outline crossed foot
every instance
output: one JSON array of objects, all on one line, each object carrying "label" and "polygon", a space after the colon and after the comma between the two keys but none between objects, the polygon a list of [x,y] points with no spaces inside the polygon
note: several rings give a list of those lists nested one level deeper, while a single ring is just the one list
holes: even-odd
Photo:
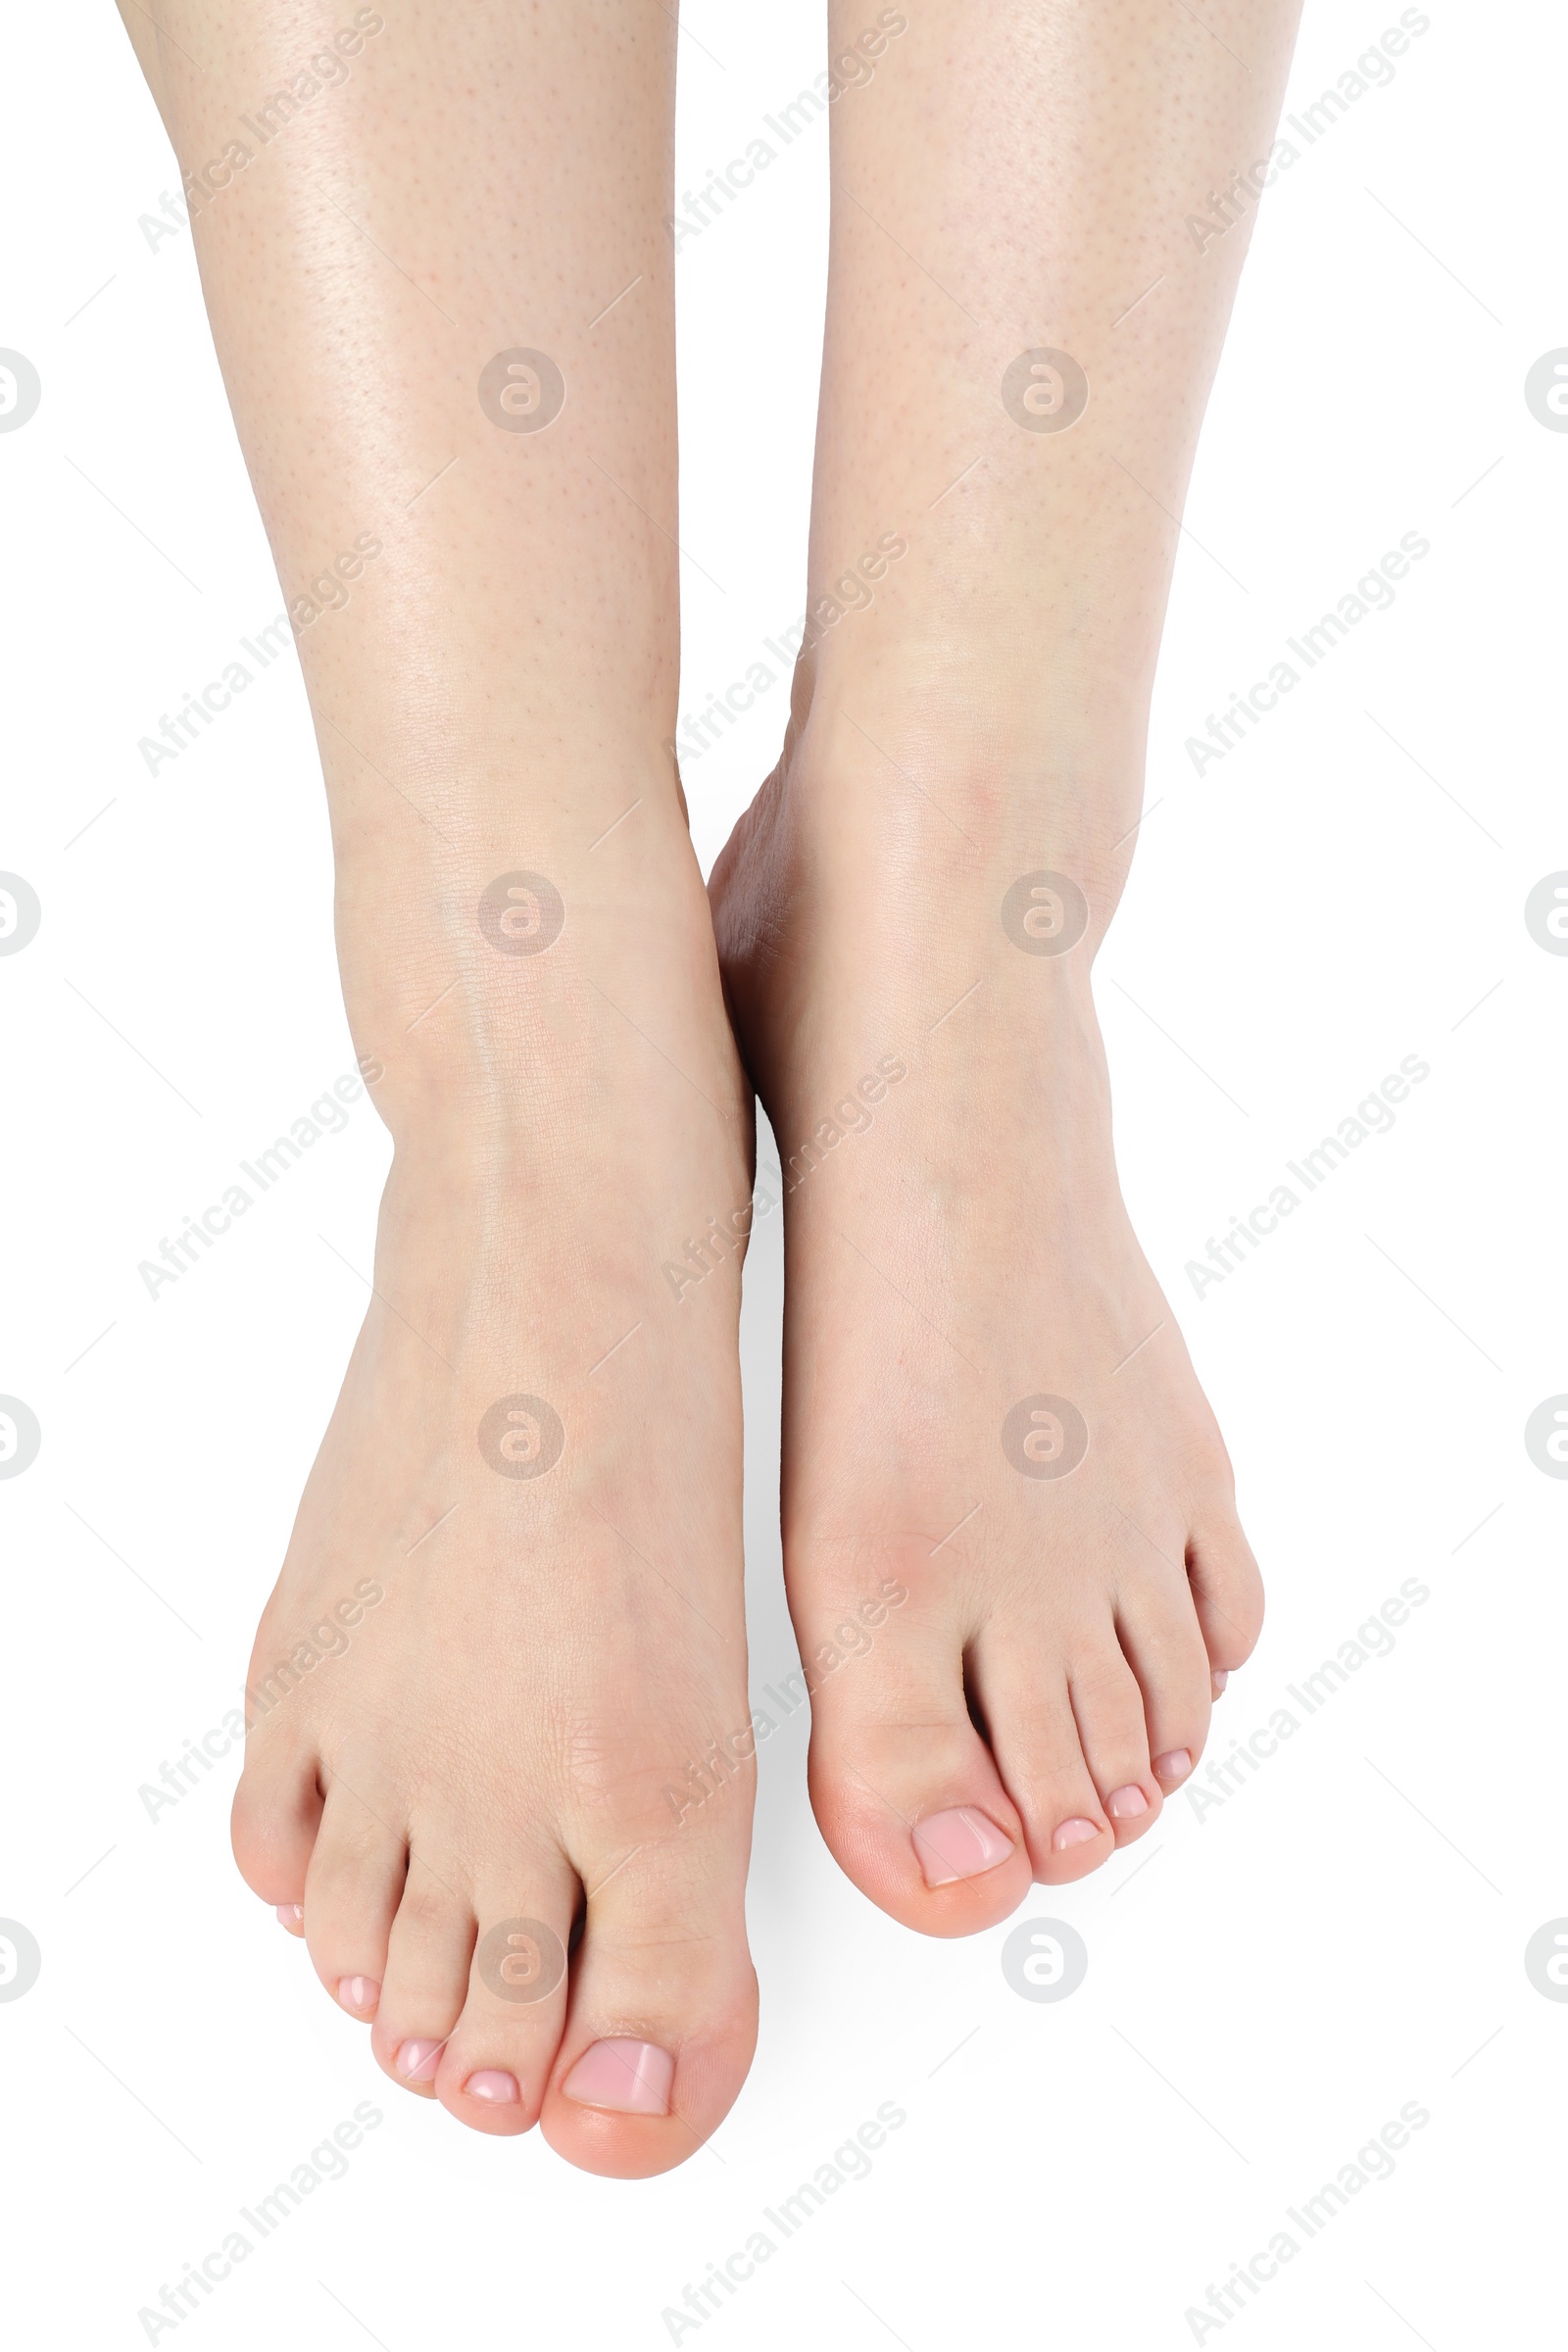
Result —
[{"label": "crossed foot", "polygon": [[[622,760],[481,873],[444,930],[464,985],[451,996],[450,1083],[378,1089],[397,1146],[377,1234],[375,1291],[252,1657],[253,1723],[233,1821],[241,1872],[304,1941],[328,1995],[366,2023],[382,2070],[479,2132],[543,2134],[580,2168],[629,2178],[679,2164],[723,2119],[751,2063],[758,2006],[743,1911],[753,1783],[742,1608],[739,1260],[752,1186],[751,1099],[723,1002],[787,1163],[783,1537],[789,1598],[803,1659],[815,1668],[809,1788],[822,1835],[849,1877],[893,1918],[930,1935],[965,1936],[1002,1920],[1031,1885],[1076,1881],[1150,1829],[1203,1748],[1211,1698],[1257,1639],[1262,1599],[1217,1428],[1120,1201],[1088,965],[1109,908],[1061,870],[1077,818],[976,794],[960,840],[917,806],[914,834],[890,826],[883,783],[807,726],[718,861],[709,907],[674,795],[650,775],[641,810],[588,859],[587,846],[627,794]],[[345,984],[359,1042],[401,1036],[431,990],[429,968],[360,973],[345,940]]]}]

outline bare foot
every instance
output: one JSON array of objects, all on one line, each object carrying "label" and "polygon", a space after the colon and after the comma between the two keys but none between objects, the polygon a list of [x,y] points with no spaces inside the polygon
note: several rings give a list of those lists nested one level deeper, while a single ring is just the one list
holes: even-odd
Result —
[{"label": "bare foot", "polygon": [[1119,889],[1126,854],[1095,850],[1095,804],[1065,783],[1022,783],[1049,765],[1026,740],[1003,754],[995,711],[943,710],[912,677],[898,695],[885,675],[846,718],[815,708],[721,857],[710,883],[721,960],[745,1051],[783,1155],[787,1241],[783,1529],[790,1602],[804,1657],[889,1573],[910,1592],[861,1656],[822,1679],[813,1706],[809,1787],[824,1838],[860,1888],[901,1921],[938,1936],[970,1933],[1006,1915],[1030,1883],[1077,1880],[1151,1828],[1203,1749],[1212,1693],[1252,1649],[1262,1617],[1260,1579],[1236,1515],[1229,1460],[1171,1313],[1131,1230],[1116,1182],[1106,1070],[1090,990],[1090,962]]},{"label": "bare foot", "polygon": [[[372,1300],[252,1656],[252,1728],[234,1814],[234,1849],[246,1879],[303,1937],[327,1994],[370,2027],[373,2054],[389,2076],[481,2132],[519,2133],[538,2121],[560,2154],[595,2173],[652,2175],[689,2156],[730,2107],[754,2050],[757,1997],[742,1915],[752,1793],[742,1598],[737,1250],[681,1303],[660,1269],[689,1235],[749,1198],[749,1110],[723,1011],[701,879],[666,779],[651,775],[638,816],[588,862],[599,808],[632,798],[623,768],[577,786],[545,880],[514,854],[447,895],[443,925],[456,985],[375,1090],[399,1144],[381,1213]],[[359,1039],[400,1038],[440,980],[358,937],[351,907],[339,942]],[[627,920],[646,893],[660,921]]]}]

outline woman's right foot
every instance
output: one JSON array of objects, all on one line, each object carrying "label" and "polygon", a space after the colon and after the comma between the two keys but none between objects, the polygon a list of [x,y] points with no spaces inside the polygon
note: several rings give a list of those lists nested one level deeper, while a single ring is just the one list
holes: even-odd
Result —
[{"label": "woman's right foot", "polygon": [[[657,2174],[688,2157],[727,2112],[749,2067],[757,2021],[743,1906],[753,1787],[745,1663],[740,1512],[739,1243],[687,1285],[662,1268],[750,1199],[750,1107],[722,1007],[707,903],[670,781],[650,774],[637,814],[595,850],[601,780],[591,780],[447,893],[441,920],[454,986],[414,958],[389,972],[384,940],[345,915],[340,942],[358,1038],[388,1064],[374,1091],[399,1143],[380,1216],[372,1299],[254,1647],[246,1766],[234,1808],[234,1848],[247,1883],[304,1938],[327,1995],[370,2028],[373,2055],[391,2079],[482,2132],[518,2133],[533,2125],[574,2165],[615,2176]],[[606,811],[635,798],[623,765],[601,781]]]}]

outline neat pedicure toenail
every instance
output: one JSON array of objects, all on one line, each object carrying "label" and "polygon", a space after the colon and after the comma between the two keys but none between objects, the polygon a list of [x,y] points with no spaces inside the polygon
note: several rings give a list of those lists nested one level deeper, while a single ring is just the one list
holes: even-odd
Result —
[{"label": "neat pedicure toenail", "polygon": [[303,1933],[303,1904],[275,1905],[275,1915],[280,1924],[293,1933]]},{"label": "neat pedicure toenail", "polygon": [[596,2041],[578,2060],[562,2084],[564,2094],[577,2103],[627,2114],[667,2115],[675,2066],[674,2056],[658,2045],[633,2038],[614,2037]]},{"label": "neat pedicure toenail", "polygon": [[941,1811],[919,1824],[911,1834],[927,1886],[933,1889],[985,1873],[1006,1859],[1013,1851],[1012,1841],[987,1815],[975,1808],[966,1806]]},{"label": "neat pedicure toenail", "polygon": [[1085,1817],[1074,1817],[1059,1825],[1053,1835],[1052,1844],[1054,1850],[1061,1851],[1092,1840],[1102,1834],[1100,1825]]},{"label": "neat pedicure toenail", "polygon": [[1125,1819],[1137,1817],[1149,1809],[1149,1801],[1143,1789],[1136,1785],[1128,1785],[1113,1792],[1107,1800],[1107,1811],[1113,1819]]},{"label": "neat pedicure toenail", "polygon": [[1156,1777],[1163,1782],[1174,1782],[1185,1778],[1192,1771],[1192,1758],[1189,1750],[1182,1748],[1165,1753],[1154,1759],[1152,1768]]},{"label": "neat pedicure toenail", "polygon": [[405,2041],[396,2052],[395,2063],[398,2073],[408,2082],[426,2082],[432,2081],[437,2071],[441,2054],[445,2046],[443,2041],[414,2038]]},{"label": "neat pedicure toenail", "polygon": [[336,1996],[345,2008],[358,2014],[367,2015],[373,2013],[379,1999],[380,1984],[362,1975],[340,1978]]},{"label": "neat pedicure toenail", "polygon": [[1211,1675],[1211,1688],[1213,1696],[1218,1697],[1225,1690],[1229,1677],[1229,1670],[1212,1670]]},{"label": "neat pedicure toenail", "polygon": [[486,2068],[469,2076],[462,2087],[466,2095],[496,2105],[520,2103],[520,2094],[515,2078],[510,2072]]}]

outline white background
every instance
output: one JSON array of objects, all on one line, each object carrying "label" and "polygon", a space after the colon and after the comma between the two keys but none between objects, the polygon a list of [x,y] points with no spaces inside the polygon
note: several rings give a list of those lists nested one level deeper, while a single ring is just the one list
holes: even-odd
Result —
[{"label": "white background", "polygon": [[[136,1791],[235,1704],[251,1634],[360,1316],[386,1141],[366,1103],[174,1289],[149,1300],[135,1267],[353,1062],[331,956],[327,829],[302,684],[291,653],[155,781],[135,746],[280,606],[212,354],[187,233],[150,248],[139,225],[176,171],[112,9],[59,0],[7,13],[3,343],[41,371],[40,411],[0,446],[8,716],[0,856],[42,899],[39,936],[0,965],[6,1246],[0,1385],[38,1414],[42,1452],[0,1491],[4,1811],[0,1907],[42,1945],[39,1982],[0,2011],[5,2326],[18,2343],[141,2344],[137,2314],[366,2098],[385,2121],[177,2333],[193,2346],[664,2345],[662,2315],[886,2101],[907,2114],[881,2152],[685,2343],[923,2351],[969,2342],[1155,2351],[1196,2340],[1185,2315],[1409,2101],[1430,2123],[1215,2338],[1283,2351],[1535,2342],[1556,2305],[1567,2011],[1526,1980],[1525,1941],[1568,1907],[1560,1795],[1567,1492],[1525,1455],[1526,1415],[1568,1384],[1561,1224],[1568,965],[1526,933],[1525,894],[1568,859],[1560,725],[1567,442],[1527,411],[1526,369],[1567,340],[1560,114],[1568,32],[1547,5],[1430,6],[1431,30],[1267,195],[1199,461],[1156,696],[1146,822],[1132,884],[1099,969],[1129,1201],[1225,1427],[1271,1599],[1262,1644],[1218,1710],[1211,1755],[1250,1733],[1407,1578],[1431,1596],[1256,1775],[1202,1817],[1172,1801],[1155,1835],[1082,1886],[1026,1904],[1086,1938],[1088,1979],[1064,2003],[1027,2003],[1003,1979],[1004,1929],[955,1945],[919,1940],[873,1910],[825,1854],[806,1804],[803,1716],[764,1745],[750,1915],[764,2008],[756,2069],[711,2147],[667,2179],[624,2185],[572,2173],[540,2141],[473,2138],[389,2084],[228,1858],[229,1759],[154,1823]],[[684,541],[721,589],[686,568],[685,709],[727,687],[800,612],[827,219],[823,123],[680,255]],[[682,52],[680,187],[696,187],[820,69],[819,10],[692,3]],[[792,1665],[775,1519],[780,1235],[764,1221],[747,1274],[748,1505],[754,1689]],[[1196,777],[1183,743],[1408,531],[1432,552],[1242,748]],[[1409,1054],[1431,1077],[1241,1270],[1197,1299],[1184,1266]],[[705,863],[777,753],[783,681],[686,781]],[[1392,0],[1309,8],[1288,104],[1298,111],[1398,17]]]}]

